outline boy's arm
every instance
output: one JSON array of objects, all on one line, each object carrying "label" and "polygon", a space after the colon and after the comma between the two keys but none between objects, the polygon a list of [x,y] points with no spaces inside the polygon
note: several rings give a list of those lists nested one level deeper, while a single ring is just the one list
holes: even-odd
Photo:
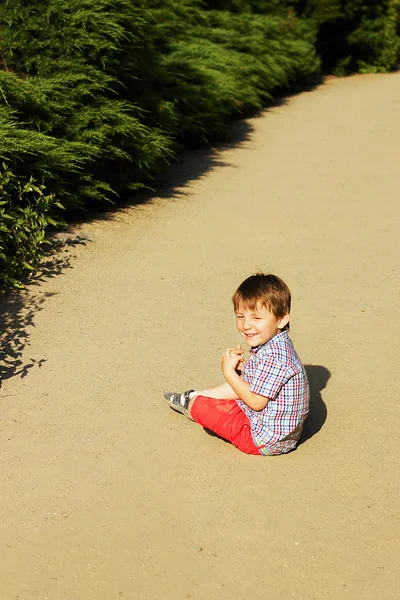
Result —
[{"label": "boy's arm", "polygon": [[223,355],[221,364],[223,373],[227,383],[238,397],[250,408],[256,411],[261,411],[266,407],[269,401],[269,398],[256,394],[250,391],[249,383],[243,380],[236,371],[239,357],[235,354],[233,348],[228,348]]},{"label": "boy's arm", "polygon": [[[199,395],[216,399],[229,400],[233,400],[239,398],[238,394],[234,391],[229,383],[227,381],[215,387],[197,392],[196,395]],[[235,368],[240,371],[242,367],[244,362],[243,356],[243,350],[240,344],[238,344],[235,349],[232,349],[233,354],[238,357],[237,363]]]}]

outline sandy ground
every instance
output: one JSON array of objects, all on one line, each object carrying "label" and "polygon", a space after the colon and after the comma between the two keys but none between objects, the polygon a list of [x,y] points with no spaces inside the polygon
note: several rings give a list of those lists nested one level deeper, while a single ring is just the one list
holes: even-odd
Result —
[{"label": "sandy ground", "polygon": [[[399,140],[400,136],[400,74],[330,80],[316,90],[299,95],[255,118],[235,125],[236,142],[213,151],[190,154],[173,173],[175,185],[147,204],[121,211],[113,217],[81,226],[77,233],[89,240],[69,244],[22,297],[4,305],[10,354],[4,370],[1,405],[1,467],[0,600],[153,600],[397,599],[399,582],[398,397],[400,266]],[[293,292],[292,339],[310,374],[313,407],[301,446],[292,454],[275,458],[249,457],[172,411],[161,401],[162,390],[209,386],[220,381],[221,350],[240,341],[234,326],[229,296],[246,276],[260,269],[281,275]]]}]

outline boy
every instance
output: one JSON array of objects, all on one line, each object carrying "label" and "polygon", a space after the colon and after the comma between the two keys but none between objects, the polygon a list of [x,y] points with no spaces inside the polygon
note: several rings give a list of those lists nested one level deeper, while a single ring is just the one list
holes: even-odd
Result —
[{"label": "boy", "polygon": [[222,356],[221,365],[225,382],[216,387],[201,391],[190,390],[181,394],[165,393],[164,398],[171,408],[181,413],[230,442],[245,453],[259,455],[275,455],[288,452],[295,448],[309,410],[309,386],[305,370],[288,335],[291,297],[288,287],[278,276],[260,274],[249,277],[241,284],[232,297],[238,330],[250,348],[250,357],[245,364],[241,346],[227,349]]}]

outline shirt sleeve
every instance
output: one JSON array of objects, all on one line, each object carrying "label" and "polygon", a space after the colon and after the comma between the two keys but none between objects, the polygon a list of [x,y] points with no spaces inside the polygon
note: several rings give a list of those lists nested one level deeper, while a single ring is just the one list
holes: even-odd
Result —
[{"label": "shirt sleeve", "polygon": [[261,396],[273,399],[277,396],[281,388],[289,380],[289,375],[285,366],[278,362],[274,356],[264,356],[255,367],[253,376],[249,382],[250,391]]}]

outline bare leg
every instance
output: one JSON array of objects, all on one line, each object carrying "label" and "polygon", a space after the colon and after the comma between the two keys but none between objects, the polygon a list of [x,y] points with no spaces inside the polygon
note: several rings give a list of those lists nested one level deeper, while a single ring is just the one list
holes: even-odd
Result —
[{"label": "bare leg", "polygon": [[193,394],[189,403],[188,410],[189,414],[191,414],[191,409],[194,402],[197,396],[203,396],[211,398],[219,399],[232,400],[237,398],[238,396],[227,382],[224,383],[212,388],[196,392],[196,394]]}]

